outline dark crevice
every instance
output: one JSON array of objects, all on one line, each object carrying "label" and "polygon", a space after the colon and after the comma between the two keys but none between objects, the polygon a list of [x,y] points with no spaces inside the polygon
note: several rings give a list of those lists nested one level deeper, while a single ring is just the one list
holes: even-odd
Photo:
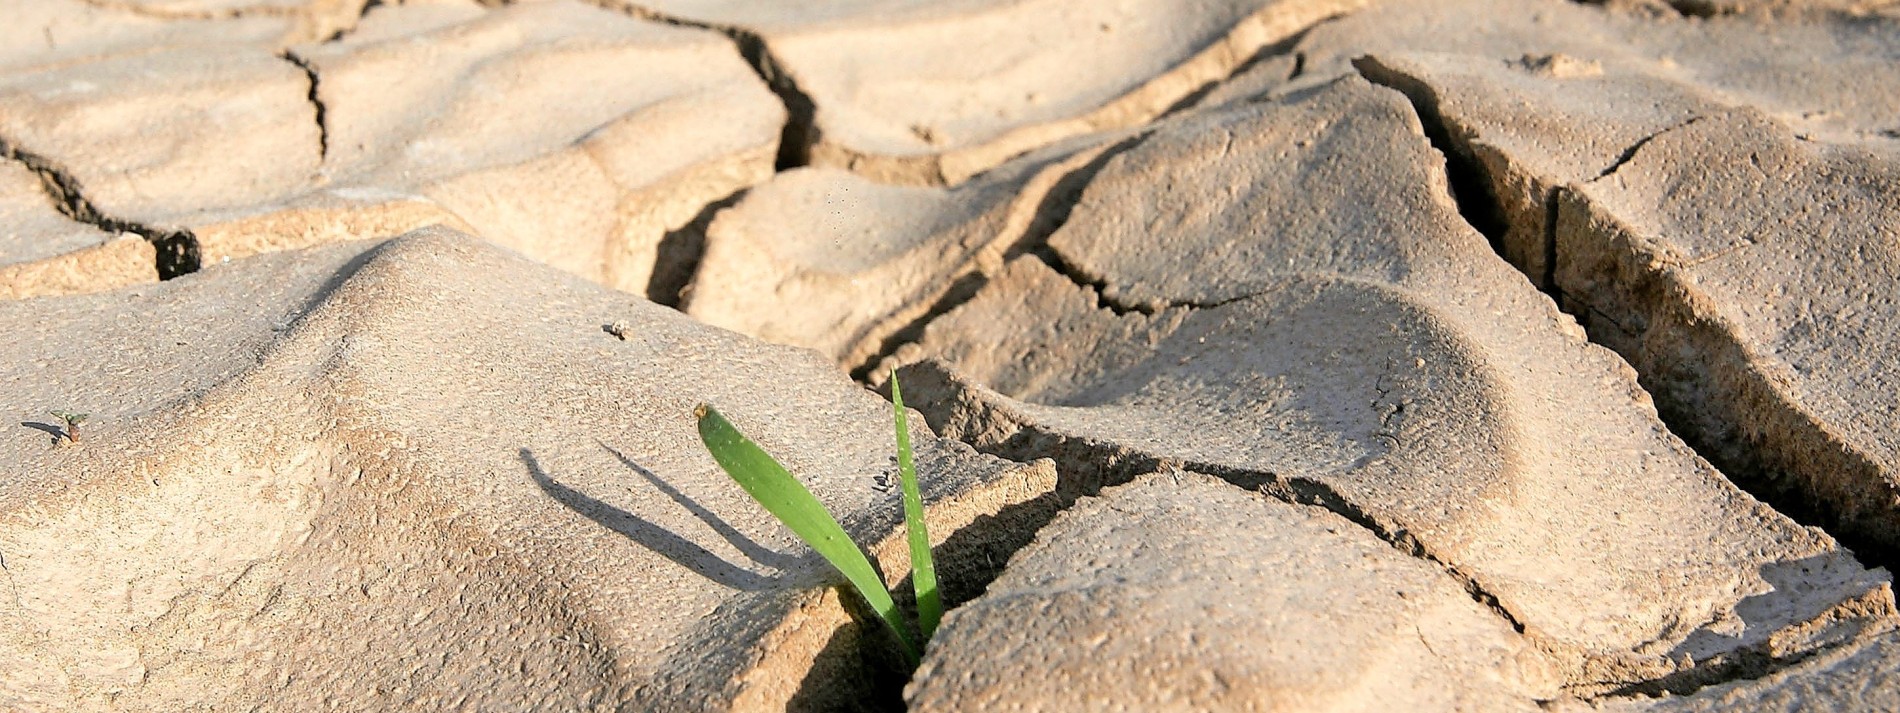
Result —
[{"label": "dark crevice", "polygon": [[[1329,483],[1270,472],[1153,455],[1091,438],[1050,432],[1003,411],[973,393],[940,362],[926,361],[906,367],[901,375],[915,396],[911,401],[935,431],[963,441],[980,452],[1019,462],[1048,457],[1056,461],[1059,481],[1054,494],[1063,510],[1082,497],[1099,495],[1102,490],[1157,471],[1182,470],[1203,473],[1290,504],[1323,508],[1354,523],[1404,555],[1428,562],[1460,584],[1468,596],[1514,629],[1539,643],[1522,618],[1471,574],[1439,557],[1406,528],[1368,512]],[[1855,645],[1857,639],[1776,656],[1772,651],[1774,641],[1723,652],[1671,673],[1647,680],[1578,682],[1569,687],[1598,691],[1615,686],[1593,698],[1675,695],[1689,695],[1711,686],[1761,678],[1842,647]]]},{"label": "dark crevice", "polygon": [[[1439,112],[1436,92],[1423,83],[1379,66],[1376,60],[1361,57],[1353,64],[1367,80],[1399,91],[1410,101],[1435,149],[1445,156],[1449,182],[1461,216],[1489,239],[1502,257],[1498,238],[1510,226],[1494,195],[1489,192],[1490,183],[1483,165],[1462,150],[1465,143],[1452,140],[1452,127]],[[1639,373],[1639,381],[1656,399],[1659,419],[1668,430],[1679,437],[1694,451],[1713,462],[1732,482],[1795,523],[1823,530],[1856,553],[1865,566],[1893,566],[1891,552],[1869,547],[1867,541],[1841,529],[1838,523],[1817,516],[1798,499],[1763,486],[1747,466],[1724,456],[1724,447],[1696,436],[1695,417],[1677,413],[1666,388],[1654,383],[1657,374]],[[1765,648],[1736,649],[1655,679],[1601,684],[1622,684],[1603,696],[1688,695],[1710,686],[1759,678],[1783,670],[1848,643],[1806,649],[1778,657]],[[1565,311],[1578,316],[1591,342],[1607,347],[1614,346],[1602,331],[1603,325],[1623,333],[1618,341],[1626,343],[1641,336],[1592,304],[1566,296],[1556,281],[1560,256],[1556,239],[1562,203],[1573,188],[1560,186],[1550,189],[1544,199],[1544,288]],[[1701,121],[1705,116],[1696,116],[1651,134],[1629,146],[1595,180],[1615,174],[1656,137]]]},{"label": "dark crevice", "polygon": [[327,109],[320,96],[320,79],[317,71],[310,62],[287,50],[277,55],[282,59],[294,65],[306,75],[308,80],[307,99],[314,108],[314,118],[319,134],[319,156],[320,162],[327,159],[328,145]]},{"label": "dark crevice", "polygon": [[970,272],[956,279],[950,286],[929,308],[926,312],[888,335],[880,343],[878,351],[850,369],[851,377],[860,382],[871,383],[873,370],[901,347],[920,340],[929,324],[973,298],[988,282],[987,276],[980,272]]},{"label": "dark crevice", "polygon": [[354,20],[349,26],[340,28],[321,40],[324,45],[339,42],[360,26],[363,20],[368,17],[371,11],[385,5],[384,0],[366,0],[365,4],[360,8]]},{"label": "dark crevice", "polygon": [[750,189],[745,187],[726,197],[708,204],[688,223],[663,235],[657,247],[656,259],[646,292],[647,298],[652,302],[683,311],[690,301],[691,286],[704,256],[708,229],[719,212],[738,203]]},{"label": "dark crevice", "polygon": [[1736,650],[1707,665],[1700,665],[1650,680],[1630,683],[1604,694],[1598,698],[1654,698],[1667,695],[1681,696],[1688,695],[1708,686],[1755,680],[1799,664],[1821,654],[1853,644],[1849,642],[1800,652],[1786,657],[1777,657],[1760,650]]},{"label": "dark crevice", "polygon": [[[1105,278],[1090,274],[1073,264],[1058,250],[1048,243],[1048,238],[1066,222],[1087,180],[1085,176],[1073,188],[1075,196],[1066,200],[1051,200],[1068,191],[1054,190],[1045,199],[1046,213],[1040,213],[1037,222],[1046,226],[1046,232],[1034,231],[1009,249],[1007,256],[1031,255],[1076,284],[1088,289],[1096,296],[1098,304],[1118,315],[1138,314],[1153,314],[1164,305],[1122,302],[1110,293],[1110,287]],[[1105,153],[1099,160],[1105,162],[1110,155]]]},{"label": "dark crevice", "polygon": [[58,210],[69,219],[95,227],[109,234],[130,233],[140,236],[154,246],[156,253],[156,271],[162,281],[200,270],[200,251],[196,237],[188,230],[163,228],[141,224],[105,215],[86,197],[77,179],[44,157],[22,149],[0,137],[0,155],[19,162],[38,175],[44,189]]},{"label": "dark crevice", "polygon": [[[1001,574],[1012,556],[1031,543],[1039,532],[1076,501],[1078,494],[1058,487],[1030,499],[1001,507],[991,514],[977,516],[968,524],[958,528],[932,549],[944,611],[948,613],[982,595]],[[916,604],[912,576],[906,574],[891,590],[895,602],[910,620],[915,618]],[[880,393],[889,401],[888,383]]]},{"label": "dark crevice", "polygon": [[1666,3],[1668,7],[1676,12],[1682,17],[1689,18],[1705,19],[1735,14],[1732,9],[1720,7],[1714,3],[1701,0],[1671,0]]},{"label": "dark crevice", "polygon": [[[1686,120],[1657,131],[1648,135],[1637,141],[1622,151],[1614,162],[1589,181],[1593,182],[1612,175],[1629,162],[1646,146],[1655,139],[1663,135],[1694,124],[1703,120],[1707,116],[1697,115]],[[1554,223],[1554,209],[1551,223]]]},{"label": "dark crevice", "polygon": [[1066,224],[1087,187],[1101,170],[1114,158],[1136,147],[1149,136],[1151,132],[1142,132],[1125,138],[1106,148],[1083,165],[1070,171],[1055,182],[1038,202],[1034,215],[1024,233],[1003,251],[1004,262],[1046,247],[1049,238]]},{"label": "dark crevice", "polygon": [[763,83],[779,98],[787,113],[787,122],[782,130],[775,165],[775,170],[784,171],[809,165],[812,149],[819,137],[815,122],[815,103],[772,51],[763,37],[748,29],[682,18],[639,5],[601,2],[604,7],[625,12],[640,19],[680,27],[718,32],[733,42],[742,58]]},{"label": "dark crevice", "polygon": [[1033,248],[1029,253],[1075,284],[1090,291],[1096,298],[1097,305],[1120,317],[1133,314],[1152,315],[1168,309],[1212,309],[1260,296],[1284,287],[1288,282],[1284,281],[1259,289],[1232,296],[1209,300],[1166,300],[1158,298],[1144,301],[1131,301],[1120,296],[1118,290],[1103,278],[1094,276],[1070,263],[1059,251],[1046,244]]},{"label": "dark crevice", "polygon": [[1526,631],[1521,619],[1473,577],[1434,556],[1411,532],[1382,523],[1329,485],[1305,478],[1289,478],[1273,473],[1200,462],[1178,460],[1130,450],[1113,444],[1047,432],[1029,424],[1013,423],[1002,427],[1017,429],[1003,436],[994,423],[980,425],[951,422],[956,404],[968,399],[966,387],[940,363],[924,362],[904,369],[903,377],[917,395],[933,395],[937,398],[917,398],[911,405],[924,414],[933,431],[960,438],[979,451],[1020,463],[1048,457],[1055,460],[1059,477],[1056,493],[1065,507],[1079,497],[1098,495],[1102,489],[1129,482],[1142,475],[1159,471],[1184,470],[1206,474],[1287,503],[1321,507],[1347,519],[1408,556],[1431,562],[1461,584],[1471,598],[1497,615],[1519,633]]},{"label": "dark crevice", "polygon": [[903,688],[913,675],[902,662],[902,657],[875,611],[853,593],[840,595],[839,600],[851,621],[835,630],[822,649],[815,655],[811,666],[785,705],[787,713],[837,712],[842,713],[900,713],[905,710],[902,694]]},{"label": "dark crevice", "polygon": [[1703,19],[1736,14],[1732,9],[1720,7],[1706,0],[1643,0],[1639,2],[1630,0],[1570,0],[1576,4],[1591,7],[1618,10],[1628,10],[1645,13],[1654,17],[1665,17],[1672,15],[1682,18]]},{"label": "dark crevice", "polygon": [[1067,224],[1088,186],[1110,161],[1140,145],[1153,133],[1144,131],[1127,137],[1104,149],[1097,156],[1058,179],[1041,198],[1029,225],[1018,239],[1004,250],[1004,262],[1026,255],[1035,257],[1078,284],[1092,289],[1100,303],[1120,315],[1136,312],[1152,314],[1156,308],[1121,303],[1105,294],[1108,287],[1105,280],[1088,275],[1074,266],[1049,243],[1050,238]]},{"label": "dark crevice", "polygon": [[1406,555],[1431,562],[1461,585],[1472,599],[1508,623],[1516,633],[1523,634],[1526,628],[1521,619],[1473,577],[1456,566],[1440,559],[1407,530],[1389,528],[1336,490],[1324,483],[1302,478],[1286,478],[1270,473],[1235,469],[1209,464],[1191,464],[1188,469],[1219,477],[1239,487],[1258,491],[1288,503],[1321,507],[1354,523]]},{"label": "dark crevice", "polygon": [[1468,154],[1452,136],[1452,128],[1439,111],[1436,91],[1422,82],[1387,69],[1368,57],[1353,59],[1352,65],[1366,81],[1398,91],[1411,103],[1429,142],[1445,159],[1446,173],[1452,199],[1463,219],[1486,238],[1496,252],[1503,253],[1503,238],[1509,226],[1498,198],[1492,193],[1485,169],[1475,157]]},{"label": "dark crevice", "polygon": [[[1825,532],[1866,566],[1893,568],[1900,560],[1890,536],[1870,532],[1866,525],[1840,515],[1822,496],[1811,494],[1789,465],[1764,465],[1774,454],[1764,453],[1760,444],[1734,442],[1733,429],[1745,407],[1738,403],[1718,406],[1731,417],[1710,426],[1711,398],[1746,398],[1712,392],[1708,385],[1690,386],[1709,378],[1701,372],[1710,364],[1735,364],[1748,360],[1725,337],[1708,337],[1704,343],[1710,345],[1696,363],[1706,365],[1687,376],[1658,373],[1659,366],[1639,368],[1638,382],[1655,399],[1658,417],[1665,427],[1699,455],[1713,463],[1729,481],[1795,523]],[[1644,338],[1645,327],[1626,323],[1630,314],[1612,315],[1591,302],[1588,295],[1567,294],[1557,280],[1562,259],[1557,242],[1560,206],[1575,189],[1559,185],[1545,195],[1543,289],[1566,312],[1576,317],[1591,341],[1617,352],[1633,364],[1643,364],[1642,356],[1627,350]],[[1369,80],[1397,89],[1411,100],[1429,136],[1450,138],[1446,122],[1436,111],[1436,98],[1429,87],[1362,59],[1354,63]],[[1461,182],[1488,185],[1481,163],[1462,159],[1457,145],[1444,146],[1434,137],[1433,145],[1446,155],[1455,195]],[[1631,144],[1592,181],[1616,174],[1658,137],[1710,118],[1700,114],[1657,131]],[[1707,669],[1683,679],[1711,683]],[[1761,666],[1784,666],[1789,659],[1762,659]],[[1460,211],[1469,222],[1475,213],[1460,199]],[[1691,322],[1678,329],[1702,329],[1708,326]],[[1491,235],[1479,222],[1472,225]],[[1675,299],[1658,295],[1653,300]],[[1633,686],[1652,686],[1653,681]]]},{"label": "dark crevice", "polygon": [[1210,81],[1181,97],[1161,113],[1161,117],[1171,116],[1194,107],[1207,96],[1223,85],[1241,76],[1267,61],[1292,54],[1294,62],[1291,71],[1283,81],[1289,81],[1302,75],[1305,70],[1306,57],[1304,53],[1294,51],[1314,29],[1345,17],[1345,12],[1324,17],[1280,40],[1261,47],[1234,68],[1224,77]]},{"label": "dark crevice", "polygon": [[734,28],[726,32],[738,46],[742,57],[760,78],[782,102],[787,112],[787,122],[781,134],[775,170],[784,171],[809,165],[813,146],[819,138],[815,122],[816,103],[798,85],[795,79],[772,53],[763,38],[754,33]]},{"label": "dark crevice", "polygon": [[1149,303],[1125,302],[1110,293],[1111,287],[1104,278],[1091,275],[1072,264],[1059,251],[1044,243],[1031,250],[1031,254],[1074,283],[1092,292],[1099,306],[1109,310],[1118,316],[1126,316],[1132,314],[1153,315],[1165,306]]},{"label": "dark crevice", "polygon": [[[1559,303],[1581,323],[1591,342],[1613,349],[1635,369],[1640,386],[1653,398],[1657,417],[1670,431],[1738,488],[1794,523],[1825,533],[1865,567],[1900,571],[1900,544],[1888,524],[1897,512],[1894,488],[1881,479],[1879,466],[1846,444],[1781,392],[1787,384],[1749,364],[1754,357],[1719,325],[1702,321],[1681,305],[1674,280],[1638,278],[1636,282],[1567,296]],[[1631,295],[1604,294],[1612,289],[1629,290]],[[1585,276],[1584,283],[1601,278]]]},{"label": "dark crevice", "polygon": [[[1142,132],[1123,139],[1103,149],[1086,163],[1069,171],[1054,182],[1038,201],[1033,215],[1023,233],[1002,251],[1003,264],[1025,255],[1034,255],[1046,263],[1052,259],[1059,259],[1047,245],[1048,239],[1067,222],[1086,187],[1111,159],[1139,145],[1150,133]],[[957,278],[927,311],[883,339],[877,352],[849,370],[853,378],[866,383],[874,381],[871,371],[905,345],[919,341],[930,323],[972,299],[989,281],[989,275],[970,273]]]}]

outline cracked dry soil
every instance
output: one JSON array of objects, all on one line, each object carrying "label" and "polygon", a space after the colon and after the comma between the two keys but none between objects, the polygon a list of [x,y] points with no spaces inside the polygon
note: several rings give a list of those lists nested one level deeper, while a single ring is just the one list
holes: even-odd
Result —
[{"label": "cracked dry soil", "polygon": [[[13,419],[0,441],[0,709],[28,711],[157,710],[1900,710],[1900,634],[1889,570],[1900,554],[1900,93],[1900,5],[1882,0],[1125,0],[832,0],[794,5],[666,0],[0,0],[0,402]],[[908,567],[898,497],[878,483],[890,460],[886,374],[902,375],[948,614],[917,672],[900,670],[891,640],[830,569],[729,482],[697,442],[692,406],[712,402],[804,479],[901,592]],[[91,413],[84,442],[55,447],[47,410]]]}]

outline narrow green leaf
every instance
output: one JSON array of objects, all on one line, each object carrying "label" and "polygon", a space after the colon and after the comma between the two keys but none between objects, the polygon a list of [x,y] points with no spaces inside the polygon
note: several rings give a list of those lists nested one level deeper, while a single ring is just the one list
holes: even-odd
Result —
[{"label": "narrow green leaf", "polygon": [[703,404],[694,410],[699,433],[710,454],[726,473],[767,510],[840,571],[892,630],[913,666],[918,661],[918,650],[905,627],[889,592],[867,558],[818,499],[777,461],[740,432],[713,407]]},{"label": "narrow green leaf", "polygon": [[895,415],[899,475],[901,483],[912,566],[912,580],[917,602],[921,640],[925,645],[930,641],[940,621],[942,608],[919,487],[908,430],[907,416],[895,368],[890,379]]}]

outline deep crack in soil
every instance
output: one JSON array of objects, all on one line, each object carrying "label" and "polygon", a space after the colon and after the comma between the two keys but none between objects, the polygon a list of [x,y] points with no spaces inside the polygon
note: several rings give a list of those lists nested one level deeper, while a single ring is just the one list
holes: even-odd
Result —
[{"label": "deep crack in soil", "polygon": [[[1439,111],[1436,91],[1427,84],[1367,71],[1363,62],[1355,60],[1354,67],[1365,80],[1395,90],[1408,100],[1433,147],[1444,157],[1449,186],[1461,217],[1475,230],[1485,236],[1500,260],[1505,260],[1500,238],[1512,225],[1489,186],[1493,183],[1482,164],[1469,154],[1469,137],[1455,136],[1458,131]],[[1706,687],[1764,677],[1850,643],[1842,643],[1778,658],[1757,650],[1740,650],[1652,680],[1632,681],[1601,697],[1689,695]],[[1857,538],[1844,539],[1816,516],[1811,507],[1750,479],[1729,477],[1730,481],[1779,513],[1801,525],[1822,530],[1858,554],[1868,545]],[[1568,302],[1554,280],[1558,258],[1555,235],[1560,197],[1571,189],[1557,185],[1546,198],[1545,213],[1545,294],[1569,314]],[[1682,437],[1688,430],[1663,407],[1658,413],[1665,426],[1692,450],[1715,463],[1727,478],[1735,465],[1720,458],[1710,444]],[[1652,133],[1628,146],[1597,178],[1609,176],[1632,159],[1654,138],[1698,122],[1706,117],[1697,116]],[[1862,565],[1892,568],[1896,562],[1861,557]],[[1586,330],[1589,340],[1603,346],[1600,335]]]},{"label": "deep crack in soil", "polygon": [[109,234],[132,233],[152,244],[156,252],[156,269],[160,280],[167,280],[200,270],[201,255],[197,239],[189,230],[161,228],[105,215],[86,197],[78,179],[50,160],[21,148],[4,137],[0,137],[0,156],[19,162],[39,176],[43,188],[60,213],[74,221],[95,227]]},{"label": "deep crack in soil", "polygon": [[319,162],[326,160],[329,148],[329,132],[327,118],[327,109],[320,97],[320,77],[315,67],[306,60],[288,49],[278,55],[283,60],[295,66],[306,75],[308,82],[307,98],[314,110],[314,120],[318,131],[319,145]]},{"label": "deep crack in soil", "polygon": [[[1028,225],[1001,252],[1003,264],[1025,255],[1032,255],[1073,279],[1077,279],[1048,244],[1048,239],[1065,225],[1085,189],[1098,173],[1114,158],[1140,145],[1152,132],[1141,131],[1110,145],[1083,164],[1070,170],[1057,179],[1038,200]],[[876,352],[857,364],[849,366],[849,372],[855,380],[868,384],[879,382],[871,372],[903,346],[920,341],[930,323],[971,300],[989,282],[990,276],[977,269],[957,278],[950,288],[934,301],[925,313],[911,319],[883,339]],[[1125,306],[1105,301],[1112,308]]]},{"label": "deep crack in soil", "polygon": [[813,148],[819,137],[815,122],[816,105],[774,54],[762,36],[745,28],[698,21],[679,17],[637,4],[616,2],[609,0],[591,0],[601,7],[625,13],[637,18],[672,26],[717,32],[731,41],[746,64],[780,101],[787,112],[787,121],[782,131],[775,166],[776,171],[784,171],[809,165]]}]

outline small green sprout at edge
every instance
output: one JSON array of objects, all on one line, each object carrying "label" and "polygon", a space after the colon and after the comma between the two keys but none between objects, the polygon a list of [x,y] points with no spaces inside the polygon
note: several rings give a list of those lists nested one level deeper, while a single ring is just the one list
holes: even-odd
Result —
[{"label": "small green sprout at edge", "polygon": [[[918,664],[921,649],[909,634],[890,593],[868,559],[816,497],[770,455],[742,434],[713,407],[702,404],[695,411],[700,437],[717,463],[752,497],[844,575],[849,582],[893,632],[911,666]],[[941,618],[941,605],[909,439],[907,417],[895,371],[891,375],[899,469],[922,641],[929,642]]]},{"label": "small green sprout at edge", "polygon": [[60,411],[49,411],[48,413],[64,422],[64,437],[68,443],[79,443],[79,435],[78,426],[88,418],[89,414]]},{"label": "small green sprout at edge", "polygon": [[919,483],[914,466],[912,449],[910,444],[907,414],[894,368],[890,374],[894,411],[898,462],[913,575],[913,587],[917,600],[919,624],[923,642],[927,643],[932,637],[941,619],[941,603],[924,515]]}]

